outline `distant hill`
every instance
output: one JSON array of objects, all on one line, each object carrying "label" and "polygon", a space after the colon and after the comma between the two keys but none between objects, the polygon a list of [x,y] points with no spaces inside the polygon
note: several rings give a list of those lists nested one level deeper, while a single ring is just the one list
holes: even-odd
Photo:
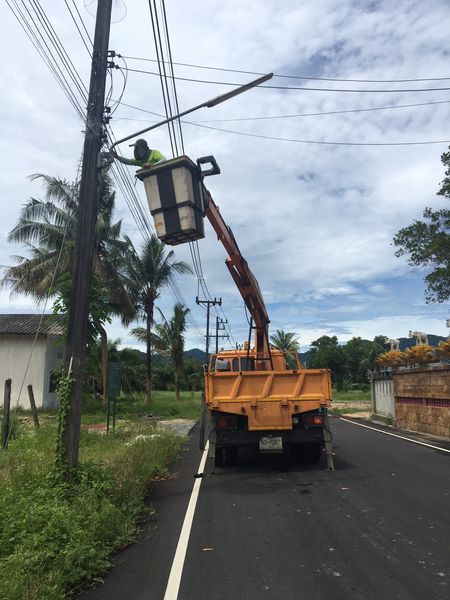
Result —
[{"label": "distant hill", "polygon": [[[191,359],[197,360],[203,364],[205,361],[205,352],[197,348],[193,348],[184,352],[184,359],[190,358]],[[135,349],[134,352],[139,361],[145,363],[146,357],[146,353],[140,350]],[[168,357],[162,356],[154,352],[153,357],[155,363],[164,362],[169,360]]]},{"label": "distant hill", "polygon": [[184,358],[189,358],[197,360],[201,362],[202,364],[206,362],[206,353],[202,350],[197,348],[193,348],[184,352]]},{"label": "distant hill", "polygon": [[304,352],[302,352],[298,353],[298,355],[299,359],[302,364],[303,365],[307,364],[307,360],[308,362],[310,352],[308,351]]},{"label": "distant hill", "polygon": [[[400,346],[400,350],[403,351],[411,347],[416,345],[416,342],[414,338],[399,338]],[[442,341],[447,341],[447,337],[438,336],[433,334],[428,334],[428,344],[431,346],[436,346]]]}]

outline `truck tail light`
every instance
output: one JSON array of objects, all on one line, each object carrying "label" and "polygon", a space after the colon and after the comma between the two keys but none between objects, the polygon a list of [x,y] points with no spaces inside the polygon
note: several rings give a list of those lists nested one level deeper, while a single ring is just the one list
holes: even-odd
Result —
[{"label": "truck tail light", "polygon": [[237,422],[236,417],[232,416],[227,416],[225,417],[221,417],[217,418],[216,423],[216,428],[219,430],[235,430],[237,427]]},{"label": "truck tail light", "polygon": [[323,416],[321,415],[304,415],[303,420],[304,425],[308,427],[313,426],[323,426],[324,422]]}]

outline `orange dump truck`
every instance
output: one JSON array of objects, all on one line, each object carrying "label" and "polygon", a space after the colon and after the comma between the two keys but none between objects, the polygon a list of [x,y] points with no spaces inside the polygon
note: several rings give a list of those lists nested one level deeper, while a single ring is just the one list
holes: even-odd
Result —
[{"label": "orange dump truck", "polygon": [[279,350],[271,349],[272,363],[267,370],[261,364],[258,370],[253,351],[223,351],[211,358],[205,378],[205,398],[210,417],[210,443],[214,451],[215,461],[217,466],[236,461],[239,447],[256,446],[260,452],[302,455],[311,460],[319,460],[323,447],[329,444],[328,466],[332,469],[331,438],[327,416],[327,410],[331,402],[331,387],[329,371],[325,369],[303,369],[296,356],[287,356]]},{"label": "orange dump truck", "polygon": [[[235,461],[240,447],[254,445],[262,452],[283,453],[300,452],[312,460],[318,460],[324,448],[328,469],[333,469],[332,440],[327,411],[331,403],[331,377],[328,369],[303,369],[296,354],[288,355],[270,345],[268,327],[270,322],[264,301],[257,281],[241,253],[233,234],[203,183],[204,177],[221,173],[213,156],[199,158],[196,165],[188,157],[182,156],[139,171],[136,176],[143,180],[158,237],[167,244],[174,245],[204,238],[204,216],[208,219],[228,255],[225,262],[250,314],[249,337],[243,350],[222,351],[211,357],[205,371],[205,405],[209,414],[208,424],[210,451],[217,465]],[[203,444],[205,422],[202,418],[201,427],[201,439]],[[202,164],[212,164],[210,169],[202,170]],[[254,333],[254,346],[250,345]]]}]

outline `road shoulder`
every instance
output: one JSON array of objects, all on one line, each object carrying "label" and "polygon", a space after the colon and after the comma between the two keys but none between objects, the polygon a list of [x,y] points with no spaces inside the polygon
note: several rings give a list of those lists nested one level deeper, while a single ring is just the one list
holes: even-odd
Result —
[{"label": "road shoulder", "polygon": [[155,513],[143,524],[141,533],[137,537],[135,543],[119,553],[113,558],[110,570],[104,577],[103,583],[83,594],[82,598],[86,600],[143,600],[163,598],[183,521],[201,455],[198,445],[198,424],[191,431],[181,458],[170,468],[174,476],[170,479],[156,482],[152,485],[149,496],[149,503]]}]

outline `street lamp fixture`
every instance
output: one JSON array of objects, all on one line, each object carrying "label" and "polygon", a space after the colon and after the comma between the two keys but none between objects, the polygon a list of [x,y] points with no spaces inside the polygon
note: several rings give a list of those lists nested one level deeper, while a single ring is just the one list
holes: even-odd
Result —
[{"label": "street lamp fixture", "polygon": [[251,89],[269,80],[273,77],[273,73],[270,73],[232,90],[200,104],[178,114],[139,131],[135,132],[128,136],[116,141],[110,148],[110,152],[118,145],[142,134],[166,124],[202,108],[211,108]]}]

